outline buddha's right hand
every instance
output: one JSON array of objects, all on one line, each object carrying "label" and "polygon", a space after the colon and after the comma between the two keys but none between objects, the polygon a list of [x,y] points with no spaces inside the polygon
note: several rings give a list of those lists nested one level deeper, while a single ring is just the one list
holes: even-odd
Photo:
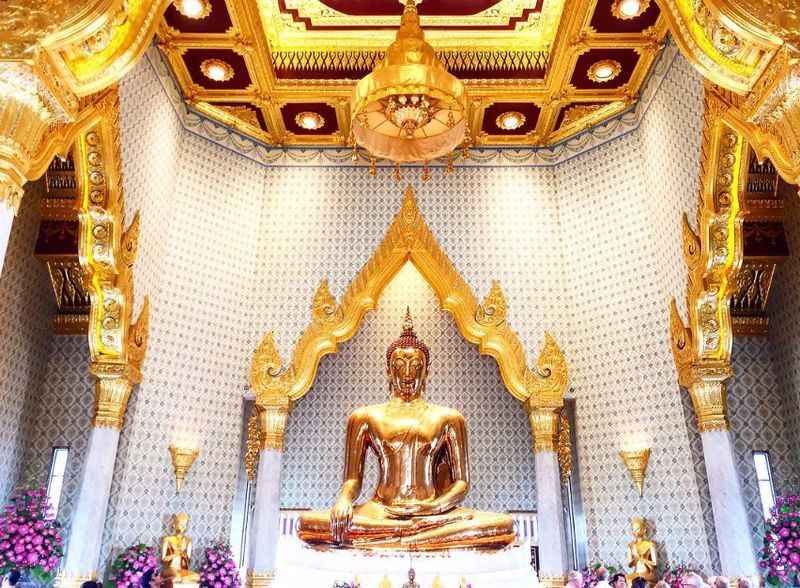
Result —
[{"label": "buddha's right hand", "polygon": [[343,543],[345,535],[351,524],[353,515],[353,503],[347,497],[342,497],[336,503],[331,512],[331,530],[332,538],[335,543]]}]

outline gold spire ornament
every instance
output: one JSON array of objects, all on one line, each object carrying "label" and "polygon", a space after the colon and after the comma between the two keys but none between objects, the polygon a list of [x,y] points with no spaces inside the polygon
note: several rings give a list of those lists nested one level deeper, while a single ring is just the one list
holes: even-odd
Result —
[{"label": "gold spire ornament", "polygon": [[176,482],[176,493],[180,493],[187,474],[199,454],[199,449],[192,447],[179,447],[175,445],[170,445],[169,449],[171,456]]},{"label": "gold spire ornament", "polygon": [[640,497],[643,496],[643,490],[645,477],[650,455],[650,448],[643,448],[645,449],[627,450],[620,451],[620,456],[625,464],[635,485],[638,490]]},{"label": "gold spire ornament", "polygon": [[358,82],[351,99],[352,127],[354,146],[362,146],[372,155],[398,163],[430,161],[446,155],[459,146],[465,137],[467,103],[465,86],[460,80],[448,72],[435,54],[433,47],[425,41],[414,0],[407,0],[395,41],[388,47],[385,57],[372,72]]}]

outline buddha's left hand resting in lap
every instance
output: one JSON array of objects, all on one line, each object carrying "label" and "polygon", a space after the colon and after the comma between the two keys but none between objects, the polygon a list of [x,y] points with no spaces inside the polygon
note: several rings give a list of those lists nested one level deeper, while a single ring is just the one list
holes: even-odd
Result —
[{"label": "buddha's left hand resting in lap", "polygon": [[[387,350],[387,368],[391,397],[387,403],[359,408],[348,418],[344,480],[334,507],[329,511],[311,511],[300,516],[298,537],[307,542],[366,548],[429,550],[468,547],[498,547],[511,543],[515,538],[510,515],[487,513],[459,507],[469,489],[466,425],[463,417],[458,411],[428,403],[423,398],[430,359],[428,348],[417,338],[407,311],[403,334]],[[361,492],[366,455],[368,448],[376,455],[379,465],[379,481],[372,499],[360,505],[353,504]]]}]

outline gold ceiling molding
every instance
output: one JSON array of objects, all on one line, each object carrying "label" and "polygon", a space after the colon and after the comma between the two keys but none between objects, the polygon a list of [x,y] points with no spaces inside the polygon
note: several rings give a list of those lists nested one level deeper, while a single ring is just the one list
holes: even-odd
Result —
[{"label": "gold ceiling molding", "polygon": [[[599,0],[574,0],[565,11],[563,1],[547,1],[536,21],[553,35],[542,47],[530,47],[532,35],[520,29],[512,31],[468,31],[458,36],[453,29],[425,33],[446,66],[467,82],[469,95],[468,116],[470,136],[476,145],[552,145],[580,133],[607,118],[615,116],[634,103],[664,43],[668,28],[664,17],[642,32],[618,34],[598,32],[590,24]],[[310,30],[280,18],[276,0],[226,0],[232,26],[224,33],[182,33],[163,20],[158,30],[159,45],[189,106],[212,118],[271,145],[294,146],[343,144],[350,131],[348,99],[352,92],[354,81],[343,77],[318,79],[319,71],[331,75],[351,69],[370,69],[395,34],[395,29],[338,33]],[[193,77],[183,58],[187,50],[230,49],[244,57],[253,83],[246,89],[226,89],[206,86]],[[638,61],[625,85],[609,88],[576,88],[572,83],[572,75],[580,56],[589,50],[628,49],[638,54]],[[495,102],[521,102],[533,104],[542,110],[532,132],[520,135],[483,132],[484,111]],[[281,106],[298,102],[324,103],[336,108],[338,129],[330,134],[295,134],[283,122]],[[234,116],[214,105],[221,102],[246,102],[261,110],[267,129],[256,129],[252,124],[234,123]],[[584,102],[602,102],[610,104],[573,124],[556,128],[562,107]],[[519,72],[546,70],[542,79],[533,79]],[[503,77],[482,76],[482,72],[505,71]],[[322,2],[299,0],[305,10]],[[288,34],[270,32],[270,27],[277,27]],[[392,28],[397,25],[397,16],[390,18]],[[291,77],[280,77],[279,72],[290,72]],[[364,24],[354,16],[353,24]],[[422,17],[423,28],[429,23]]]},{"label": "gold ceiling molding", "polygon": [[376,308],[379,297],[386,286],[407,262],[411,262],[433,289],[442,308],[453,315],[458,330],[466,340],[477,345],[481,353],[493,357],[497,362],[504,384],[513,396],[531,406],[555,409],[562,406],[567,384],[567,367],[565,358],[551,335],[545,332],[545,342],[535,366],[528,367],[526,354],[518,337],[507,322],[507,304],[499,284],[495,281],[482,305],[443,252],[419,211],[413,190],[407,187],[401,208],[375,252],[349,286],[339,305],[328,288],[327,280],[323,280],[313,299],[310,323],[295,346],[290,364],[285,366],[277,351],[272,333],[266,334],[252,359],[250,381],[259,407],[268,407],[284,402],[290,403],[303,397],[313,385],[321,357],[337,351],[339,344],[352,338],[358,330],[365,313]]},{"label": "gold ceiling molding", "polygon": [[[84,96],[103,90],[120,79],[139,59],[151,41],[159,20],[170,0],[41,0],[35,3],[25,0],[4,0],[0,20],[0,61],[15,61],[35,69],[45,70],[56,74],[51,80],[63,84],[66,90],[78,96]],[[42,76],[44,83],[50,82]]]},{"label": "gold ceiling molding", "polygon": [[[369,49],[383,49],[393,41],[399,15],[348,15],[332,9],[320,0],[256,0],[264,34],[271,48],[277,51],[312,50],[329,50],[334,47]],[[421,27],[428,30],[425,37],[437,49],[463,49],[466,44],[478,51],[501,47],[511,50],[546,51],[550,48],[557,34],[566,0],[547,0],[540,11],[533,10],[537,5],[536,0],[500,0],[491,7],[472,15],[421,15]],[[495,27],[475,34],[477,30],[457,27]],[[281,4],[294,14],[289,18]],[[510,29],[505,28],[510,22],[515,23]]]},{"label": "gold ceiling molding", "polygon": [[79,199],[79,258],[91,302],[88,334],[92,373],[98,378],[95,425],[120,428],[132,386],[142,380],[141,370],[146,352],[149,328],[149,302],[146,295],[138,318],[133,321],[133,267],[138,249],[140,222],[138,212],[128,228],[124,229],[124,210],[119,129],[119,98],[116,89],[111,89],[94,106],[94,115],[77,138],[73,151]]},{"label": "gold ceiling molding", "polygon": [[730,299],[737,289],[737,276],[743,259],[742,210],[742,194],[746,189],[748,153],[746,138],[725,122],[726,102],[713,85],[706,83],[700,178],[701,182],[698,211],[698,233],[693,230],[685,213],[682,222],[683,252],[688,271],[687,292],[688,326],[684,324],[674,298],[670,305],[670,326],[671,344],[680,386],[689,390],[701,430],[726,429],[725,404],[725,382],[732,375],[731,356],[733,338]]},{"label": "gold ceiling molding", "polygon": [[720,93],[727,105],[726,120],[737,132],[743,133],[759,157],[771,159],[783,178],[790,183],[800,183],[800,6],[793,0],[658,0],[681,52],[707,79],[730,92]]},{"label": "gold ceiling molding", "polygon": [[[767,31],[757,19],[755,13],[743,13],[729,0],[657,0],[669,23],[671,31],[681,51],[705,78],[727,89],[739,92],[749,92],[783,43],[781,38]],[[782,3],[792,0],[777,0]]]}]

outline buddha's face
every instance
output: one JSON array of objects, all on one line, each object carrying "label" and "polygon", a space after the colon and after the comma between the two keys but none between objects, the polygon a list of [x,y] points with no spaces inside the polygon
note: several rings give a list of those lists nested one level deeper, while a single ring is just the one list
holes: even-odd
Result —
[{"label": "buddha's face", "polygon": [[632,527],[632,531],[634,538],[639,539],[645,538],[646,530],[646,524],[642,519],[634,518],[631,523]]},{"label": "buddha's face", "polygon": [[185,533],[188,525],[188,517],[179,515],[174,517],[174,527],[175,533],[179,535]]},{"label": "buddha's face", "polygon": [[412,400],[420,396],[424,390],[427,373],[427,362],[424,353],[415,347],[400,347],[393,351],[390,358],[388,375],[392,394],[406,401]]}]

